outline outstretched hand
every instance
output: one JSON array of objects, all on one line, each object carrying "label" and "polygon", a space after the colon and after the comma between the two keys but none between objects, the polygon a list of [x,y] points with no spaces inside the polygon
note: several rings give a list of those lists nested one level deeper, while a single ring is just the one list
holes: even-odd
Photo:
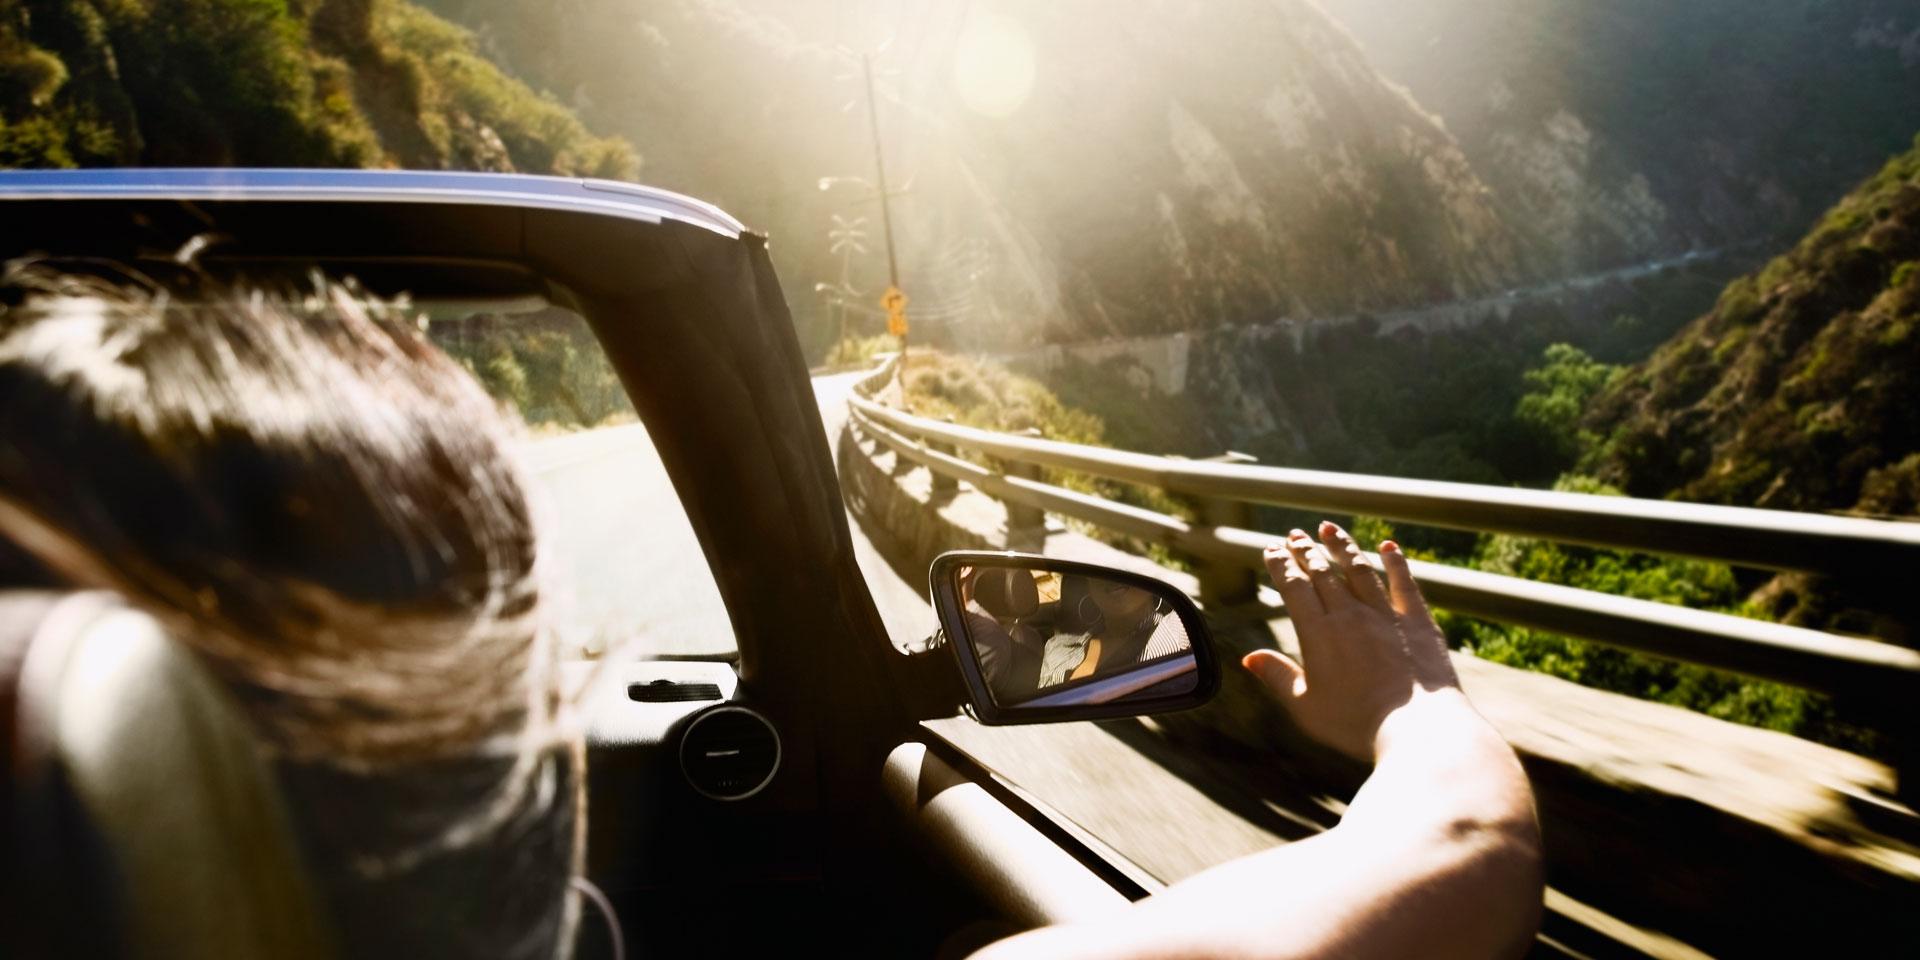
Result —
[{"label": "outstretched hand", "polygon": [[1386,576],[1383,584],[1371,560],[1347,532],[1331,522],[1321,522],[1317,544],[1304,531],[1294,530],[1284,543],[1268,546],[1264,561],[1299,635],[1300,663],[1277,651],[1259,650],[1242,659],[1283,704],[1295,722],[1311,736],[1356,758],[1372,761],[1385,752],[1392,715],[1415,700],[1434,695],[1459,695],[1459,684],[1442,636],[1411,574],[1406,557],[1392,540],[1382,542],[1378,556]]},{"label": "outstretched hand", "polygon": [[1317,544],[1300,530],[1267,550],[1265,561],[1301,639],[1299,661],[1267,649],[1242,659],[1310,736],[1375,766],[1334,827],[1324,833],[1215,867],[1100,922],[1031,931],[987,950],[995,960],[1016,958],[1142,960],[1192,956],[1294,957],[1321,956],[1521,957],[1530,951],[1539,920],[1545,881],[1539,827],[1524,770],[1510,747],[1467,701],[1440,633],[1396,543],[1383,542],[1375,562],[1337,525],[1322,523]]}]

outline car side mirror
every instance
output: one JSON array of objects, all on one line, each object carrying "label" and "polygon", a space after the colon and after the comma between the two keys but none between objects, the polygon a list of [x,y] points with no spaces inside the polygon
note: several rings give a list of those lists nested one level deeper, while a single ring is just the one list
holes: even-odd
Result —
[{"label": "car side mirror", "polygon": [[982,724],[995,725],[1075,721],[1172,712],[1204,705],[1218,690],[1219,672],[1207,625],[1193,601],[1176,587],[1154,578],[1099,565],[1026,554],[963,551],[941,554],[930,569],[930,592],[944,632],[955,655],[973,713]]}]

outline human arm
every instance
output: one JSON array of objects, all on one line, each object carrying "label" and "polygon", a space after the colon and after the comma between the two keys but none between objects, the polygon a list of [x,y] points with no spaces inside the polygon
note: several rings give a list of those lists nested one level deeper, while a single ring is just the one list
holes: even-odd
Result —
[{"label": "human arm", "polygon": [[1301,638],[1301,663],[1269,650],[1251,654],[1244,661],[1308,734],[1357,758],[1375,762],[1374,770],[1337,827],[1317,836],[1230,862],[1183,881],[1101,923],[1050,927],[1000,942],[977,955],[992,960],[1040,958],[1302,957],[1361,956],[1486,957],[1524,954],[1538,923],[1543,887],[1539,837],[1530,788],[1513,752],[1465,700],[1440,635],[1396,544],[1382,544],[1385,587],[1353,540],[1332,523],[1321,525],[1319,546],[1299,532],[1267,551],[1267,564]]},{"label": "human arm", "polygon": [[1013,641],[1009,633],[993,618],[970,605],[964,613],[968,635],[967,641],[972,644],[982,671],[990,687],[998,693],[1010,673],[1013,654]]}]

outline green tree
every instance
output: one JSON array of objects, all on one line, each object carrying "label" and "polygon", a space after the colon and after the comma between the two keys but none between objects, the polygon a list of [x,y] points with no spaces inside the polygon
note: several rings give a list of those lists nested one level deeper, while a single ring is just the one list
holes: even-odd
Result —
[{"label": "green tree", "polygon": [[[1874,750],[1871,736],[1837,718],[1828,699],[1802,689],[1536,630],[1493,623],[1443,611],[1438,617],[1451,643],[1490,661],[1551,674],[1588,686],[1691,709],[1725,720],[1777,730],[1851,749]],[[1563,546],[1534,538],[1488,534],[1481,538],[1470,565],[1485,571],[1615,595],[1758,618],[1729,567],[1724,564],[1603,549]],[[1588,477],[1569,474],[1555,486],[1561,491],[1607,495],[1620,492]]]},{"label": "green tree", "polygon": [[1514,408],[1514,420],[1531,433],[1537,443],[1554,455],[1562,468],[1569,466],[1586,450],[1594,446],[1596,438],[1579,426],[1592,401],[1622,374],[1623,367],[1598,362],[1581,349],[1567,343],[1555,343],[1545,349],[1541,365],[1525,372],[1522,377],[1525,390]]},{"label": "green tree", "polygon": [[495,343],[479,365],[468,362],[490,394],[516,411],[525,411],[530,404],[530,392],[527,373],[508,344],[503,341]]}]

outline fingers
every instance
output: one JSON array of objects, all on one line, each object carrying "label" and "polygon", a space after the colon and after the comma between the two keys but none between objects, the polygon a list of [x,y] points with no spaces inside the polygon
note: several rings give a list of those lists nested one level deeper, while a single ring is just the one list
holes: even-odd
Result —
[{"label": "fingers", "polygon": [[1324,613],[1324,609],[1305,569],[1295,561],[1294,554],[1283,544],[1271,544],[1265,550],[1263,559],[1270,576],[1281,595],[1289,616],[1295,618],[1315,616]]},{"label": "fingers", "polygon": [[1401,615],[1407,617],[1432,618],[1419,587],[1412,576],[1407,558],[1393,540],[1382,541],[1379,554],[1389,588],[1392,609]]},{"label": "fingers", "polygon": [[1320,539],[1326,550],[1342,567],[1347,585],[1353,596],[1361,602],[1384,612],[1391,610],[1388,596],[1377,575],[1373,565],[1360,546],[1344,529],[1329,521],[1322,521],[1318,531]]},{"label": "fingers", "polygon": [[1352,592],[1334,569],[1331,557],[1325,549],[1313,541],[1302,531],[1295,529],[1290,535],[1286,544],[1297,564],[1305,569],[1323,608],[1330,613],[1353,606],[1356,600]]},{"label": "fingers", "polygon": [[1305,695],[1307,687],[1303,669],[1287,656],[1277,651],[1261,649],[1247,654],[1241,661],[1244,668],[1253,673],[1276,699],[1289,706],[1296,700]]}]

